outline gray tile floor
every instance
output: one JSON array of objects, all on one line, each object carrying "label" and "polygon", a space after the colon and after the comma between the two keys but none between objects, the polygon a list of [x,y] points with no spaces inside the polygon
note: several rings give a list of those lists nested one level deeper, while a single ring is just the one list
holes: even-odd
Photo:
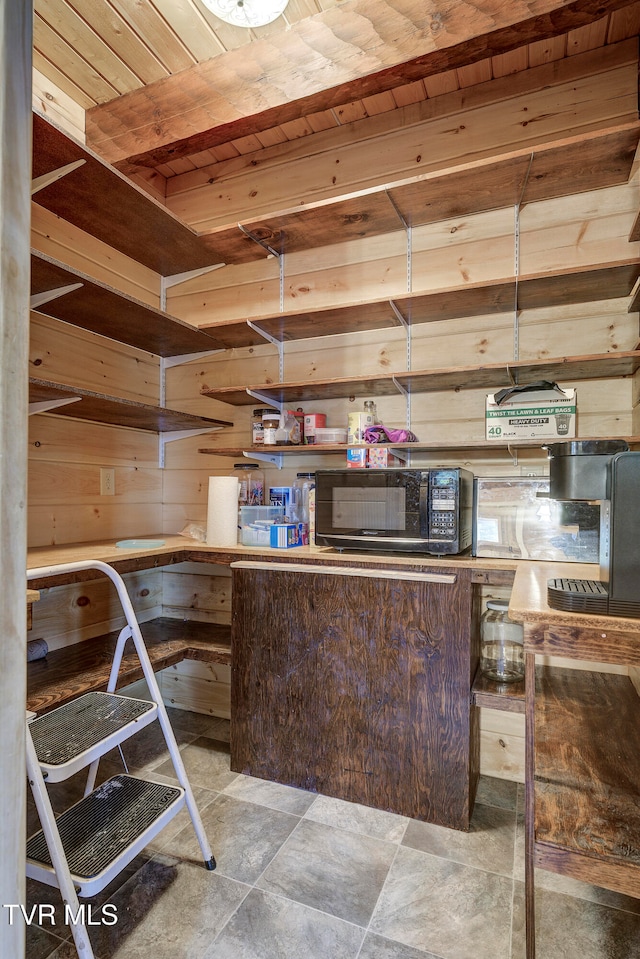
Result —
[{"label": "gray tile floor", "polygon": [[[465,834],[364,807],[235,774],[229,769],[228,722],[170,709],[172,723],[218,865],[215,873],[204,870],[191,824],[184,809],[118,879],[92,901],[90,936],[97,959],[404,959],[524,959],[524,869],[521,789],[511,782],[482,778],[470,833]],[[640,959],[640,901],[541,872],[537,872],[538,959]],[[28,925],[26,959],[76,959],[70,927],[64,924],[58,891],[32,881],[28,882],[28,906],[57,903],[56,924]],[[172,768],[156,723],[124,746],[131,771],[172,779]],[[55,809],[63,809],[82,794],[79,780],[51,788]],[[102,761],[101,780],[121,770],[116,754]],[[116,906],[118,922],[110,926],[100,920],[113,914],[103,906]],[[30,831],[38,827],[34,807],[29,805]]]}]

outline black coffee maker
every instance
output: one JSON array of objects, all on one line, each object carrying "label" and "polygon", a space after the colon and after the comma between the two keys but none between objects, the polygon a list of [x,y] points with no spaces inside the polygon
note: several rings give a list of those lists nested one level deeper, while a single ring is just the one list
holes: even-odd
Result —
[{"label": "black coffee maker", "polygon": [[593,614],[640,618],[640,452],[630,451],[627,442],[614,440],[574,441],[547,446],[550,462],[550,498],[563,500],[600,501],[600,542],[599,546],[600,580],[555,579],[548,581],[547,600],[550,608]]}]

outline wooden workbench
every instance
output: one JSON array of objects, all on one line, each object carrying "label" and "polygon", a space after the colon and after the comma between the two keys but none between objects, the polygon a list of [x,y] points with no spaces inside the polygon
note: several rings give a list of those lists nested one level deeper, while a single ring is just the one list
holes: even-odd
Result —
[{"label": "wooden workbench", "polygon": [[535,957],[534,867],[542,868],[632,896],[640,897],[640,752],[637,745],[640,725],[640,698],[629,676],[586,669],[571,669],[536,665],[536,654],[592,663],[640,666],[640,620],[552,610],[546,602],[547,579],[565,576],[595,579],[592,566],[567,565],[522,563],[516,573],[509,610],[511,618],[523,623],[526,678],[526,774],[525,797],[526,846],[525,873],[527,930],[527,959]]}]

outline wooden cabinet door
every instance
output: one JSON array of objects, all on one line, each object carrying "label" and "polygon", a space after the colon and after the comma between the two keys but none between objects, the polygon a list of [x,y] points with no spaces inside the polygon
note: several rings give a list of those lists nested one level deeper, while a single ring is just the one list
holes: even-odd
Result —
[{"label": "wooden cabinet door", "polygon": [[468,570],[432,572],[437,581],[405,578],[407,571],[381,571],[286,564],[233,564],[232,677],[232,770],[457,828],[468,828],[478,772],[478,733],[475,708],[470,705],[470,687],[477,660],[477,642],[472,641],[471,588]]}]

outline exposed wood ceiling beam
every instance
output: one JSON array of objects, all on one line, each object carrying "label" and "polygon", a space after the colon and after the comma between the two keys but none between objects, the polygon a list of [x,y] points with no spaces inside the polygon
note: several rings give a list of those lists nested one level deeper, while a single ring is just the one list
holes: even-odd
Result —
[{"label": "exposed wood ceiling beam", "polygon": [[[290,30],[253,43],[251,60],[241,47],[87,111],[87,144],[125,172],[156,165],[332,107],[491,56],[581,27],[629,4],[628,0],[468,0],[464,4],[453,0],[348,0],[338,6],[294,24]],[[386,25],[384,31],[373,29],[373,20]],[[384,8],[371,17],[371,3]]]}]

